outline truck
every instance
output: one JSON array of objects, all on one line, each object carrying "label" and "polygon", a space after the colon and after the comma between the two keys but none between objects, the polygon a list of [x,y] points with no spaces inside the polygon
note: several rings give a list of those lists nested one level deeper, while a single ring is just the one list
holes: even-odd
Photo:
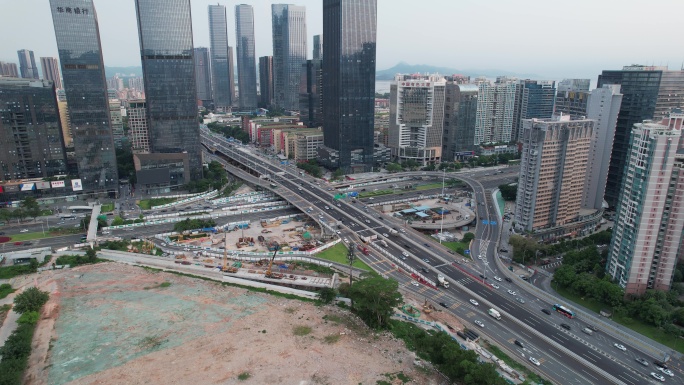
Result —
[{"label": "truck", "polygon": [[496,310],[492,308],[488,310],[488,314],[494,318],[498,320],[502,319],[501,318],[501,314]]},{"label": "truck", "polygon": [[276,172],[275,175],[280,176],[284,176],[286,173],[283,171],[279,171],[281,172]]},{"label": "truck", "polygon": [[357,244],[357,249],[360,251],[365,255],[369,255],[369,251],[367,247],[363,245],[359,244]]},{"label": "truck", "polygon": [[438,285],[442,286],[445,288],[449,288],[449,283],[443,275],[439,274],[438,277]]}]

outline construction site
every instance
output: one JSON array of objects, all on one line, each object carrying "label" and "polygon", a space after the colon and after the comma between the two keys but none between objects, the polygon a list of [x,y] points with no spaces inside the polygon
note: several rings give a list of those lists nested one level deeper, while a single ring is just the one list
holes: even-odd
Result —
[{"label": "construction site", "polygon": [[423,199],[412,202],[405,202],[382,205],[377,207],[382,213],[393,216],[403,221],[406,225],[418,230],[455,229],[460,229],[467,230],[467,228],[476,218],[472,205],[474,201],[467,197],[438,197],[440,198]]}]

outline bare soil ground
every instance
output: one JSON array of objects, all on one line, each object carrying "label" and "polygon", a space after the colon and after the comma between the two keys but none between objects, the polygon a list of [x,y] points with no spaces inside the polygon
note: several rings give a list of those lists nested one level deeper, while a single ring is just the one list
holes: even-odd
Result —
[{"label": "bare soil ground", "polygon": [[44,309],[35,334],[32,353],[24,383],[41,385],[66,384],[292,384],[303,385],[326,384],[375,384],[379,381],[395,384],[403,383],[395,374],[402,372],[417,384],[438,384],[440,379],[434,373],[414,366],[415,355],[388,334],[375,334],[347,311],[334,306],[318,307],[310,303],[267,295],[206,281],[151,271],[118,263],[105,263],[40,275],[39,288],[52,292],[50,300]]}]

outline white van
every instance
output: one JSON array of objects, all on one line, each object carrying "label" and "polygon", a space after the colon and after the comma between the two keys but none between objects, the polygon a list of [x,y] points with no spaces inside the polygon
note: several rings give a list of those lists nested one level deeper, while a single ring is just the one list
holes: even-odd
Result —
[{"label": "white van", "polygon": [[582,329],[583,332],[589,335],[593,335],[593,330],[589,329],[590,328],[586,327]]}]

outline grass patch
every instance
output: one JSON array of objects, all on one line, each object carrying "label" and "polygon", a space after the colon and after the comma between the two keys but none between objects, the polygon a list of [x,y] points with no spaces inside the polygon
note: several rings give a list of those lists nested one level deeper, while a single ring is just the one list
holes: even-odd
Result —
[{"label": "grass patch", "polygon": [[[347,255],[348,253],[348,249],[344,243],[340,242],[334,246],[327,249],[315,255],[318,258],[328,260],[342,264],[348,265]],[[372,271],[372,269],[357,257],[354,262],[353,267],[368,271]]]},{"label": "grass patch", "polygon": [[137,204],[144,210],[148,210],[152,208],[150,207],[157,206],[158,206],[170,203],[176,201],[176,198],[154,198],[152,199],[148,199],[140,200]]},{"label": "grass patch", "polygon": [[44,235],[43,232],[29,232],[27,233],[23,233],[12,235],[10,236],[11,240],[11,242],[21,241],[25,241],[37,239],[48,238],[53,236],[48,232],[47,231]]},{"label": "grass patch", "polygon": [[442,245],[452,250],[461,255],[465,255],[463,252],[469,248],[469,242],[442,242]]},{"label": "grass patch", "polygon": [[361,198],[372,197],[384,195],[392,194],[395,192],[392,190],[388,190],[384,190],[372,191],[368,191],[359,193],[358,197]]},{"label": "grass patch", "polygon": [[82,255],[65,255],[58,257],[55,263],[57,265],[69,265],[73,267],[81,265],[98,263],[103,262],[107,262],[106,259],[95,258],[94,262],[90,260],[86,256]]},{"label": "grass patch", "polygon": [[493,354],[498,358],[502,360],[509,366],[519,371],[524,373],[528,383],[534,383],[543,384],[548,383],[535,373],[531,371],[525,366],[521,364],[521,363],[505,354],[498,346],[487,344],[486,346],[487,350]]},{"label": "grass patch", "polygon": [[[666,333],[661,329],[625,315],[615,315],[610,319],[646,337],[656,341],[668,347],[681,353],[684,353],[684,344],[678,343],[678,339],[674,338]],[[557,293],[571,302],[589,309],[598,314],[601,309],[609,308],[609,306],[599,301],[583,298],[569,291],[568,289],[562,287],[554,288]],[[572,307],[572,303],[567,305]]]},{"label": "grass patch", "polygon": [[284,311],[288,314],[294,314],[296,311],[296,309],[292,307],[287,307],[289,308],[285,308]]},{"label": "grass patch", "polygon": [[11,266],[0,267],[0,279],[9,279],[20,275],[29,274],[36,272],[36,268],[32,267],[29,265],[15,265]]},{"label": "grass patch", "polygon": [[304,336],[309,334],[312,332],[312,328],[308,326],[306,326],[300,325],[293,328],[293,334],[296,336]]},{"label": "grass patch", "polygon": [[142,289],[147,290],[158,288],[165,288],[171,286],[171,282],[166,281],[154,286],[147,286]]},{"label": "grass patch", "polygon": [[7,296],[15,291],[16,290],[12,288],[10,284],[1,284],[0,287],[0,299],[7,297]]},{"label": "grass patch", "polygon": [[324,337],[324,342],[328,344],[333,344],[339,341],[340,337],[340,335],[338,334],[331,334],[329,335]]},{"label": "grass patch", "polygon": [[249,379],[251,377],[250,373],[246,372],[243,372],[239,374],[237,378],[239,379],[237,380],[243,381]]},{"label": "grass patch", "polygon": [[24,373],[28,365],[28,361],[31,351],[31,343],[36,325],[31,323],[21,323],[8,338],[0,350],[2,357],[0,364],[0,383],[5,384],[21,384]]},{"label": "grass patch", "polygon": [[114,203],[106,203],[108,204],[103,204],[101,207],[101,212],[104,213],[110,212],[114,211],[115,206]]},{"label": "grass patch", "polygon": [[399,372],[395,373],[385,373],[384,376],[391,382],[388,382],[383,380],[379,380],[375,383],[377,384],[396,384],[395,379],[398,379],[403,384],[405,384],[411,381],[411,378],[402,372]]},{"label": "grass patch", "polygon": [[[440,188],[442,187],[442,183],[433,183],[429,184],[426,184],[417,186],[415,189],[416,190],[427,190],[431,189]],[[447,186],[445,183],[445,188],[447,188]]]},{"label": "grass patch", "polygon": [[139,341],[137,345],[142,350],[153,350],[158,348],[164,343],[168,341],[168,340],[163,339],[159,336],[148,336]]}]

